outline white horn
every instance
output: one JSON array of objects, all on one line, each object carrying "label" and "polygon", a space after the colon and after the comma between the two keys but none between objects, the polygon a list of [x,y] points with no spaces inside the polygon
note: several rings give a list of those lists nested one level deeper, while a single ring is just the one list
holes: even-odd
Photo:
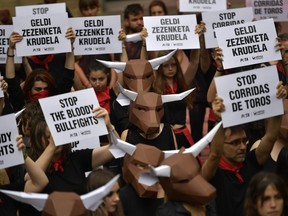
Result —
[{"label": "white horn", "polygon": [[169,60],[170,60],[170,58],[174,55],[177,50],[176,48],[174,51],[172,51],[169,53],[167,55],[156,58],[149,60],[149,62],[154,70],[157,70],[160,65],[165,62]]},{"label": "white horn", "polygon": [[119,174],[113,178],[107,183],[99,188],[96,189],[86,194],[80,196],[81,199],[86,209],[90,210],[91,211],[95,211],[100,205],[103,201],[103,198],[107,196],[110,192],[112,188],[117,181],[120,175]]},{"label": "white horn", "polygon": [[191,154],[195,157],[197,157],[202,150],[210,143],[218,130],[222,124],[222,121],[221,121],[208,133],[201,139],[196,143],[192,146],[184,151],[184,153],[193,153]]},{"label": "white horn", "polygon": [[150,170],[152,174],[158,177],[170,177],[171,175],[171,167],[167,165],[162,165],[160,166],[155,168],[151,166],[150,165]]},{"label": "white horn", "polygon": [[193,91],[196,89],[194,88],[189,90],[188,90],[184,92],[177,94],[173,94],[161,95],[162,101],[162,103],[172,102],[181,100],[185,98],[187,96]]},{"label": "white horn", "polygon": [[24,108],[19,111],[15,113],[15,118],[18,118],[26,108]]},{"label": "white horn", "polygon": [[134,101],[136,100],[138,93],[127,89],[123,88],[121,84],[118,82],[118,84],[119,92],[120,92],[131,100]]},{"label": "white horn", "polygon": [[119,73],[119,72],[123,72],[124,71],[126,66],[126,62],[117,62],[107,61],[96,59],[97,61],[101,63],[105,66],[109,68],[111,68],[115,69],[115,71]]},{"label": "white horn", "polygon": [[44,209],[45,205],[46,202],[48,198],[48,194],[34,193],[29,193],[16,191],[4,190],[0,190],[0,192],[1,192],[14,199],[20,202],[22,202],[30,205],[37,209],[38,211],[42,211]]}]

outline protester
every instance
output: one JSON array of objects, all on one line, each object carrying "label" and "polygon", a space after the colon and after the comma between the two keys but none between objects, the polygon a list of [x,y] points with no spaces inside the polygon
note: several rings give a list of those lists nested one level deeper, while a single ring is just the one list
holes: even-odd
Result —
[{"label": "protester", "polygon": [[[279,133],[281,116],[276,116],[267,119],[265,127],[266,131],[264,135],[261,139],[258,147],[250,152],[246,152],[249,141],[244,129],[241,125],[225,128],[223,135],[218,141],[216,140],[211,147],[211,152],[202,167],[202,175],[217,189],[216,205],[217,215],[237,215],[242,216],[243,208],[244,194],[247,188],[249,182],[253,175],[260,171],[263,165],[269,157],[271,151]],[[223,101],[220,97],[216,97],[212,104],[213,106],[214,113],[218,115],[225,110],[225,107]],[[276,94],[277,98],[284,98],[287,96],[287,92],[281,82],[278,82]]]},{"label": "protester", "polygon": [[[153,88],[156,93],[163,94],[174,94],[183,92],[188,90],[187,84],[185,79],[181,69],[180,64],[177,59],[175,54],[171,59],[161,65],[160,66],[156,73],[156,78],[154,83]],[[189,130],[186,126],[186,109],[192,107],[191,97],[188,96],[186,99],[180,101],[167,103],[164,107],[165,119],[164,121],[171,125],[175,134],[179,149],[183,146],[183,147],[188,148],[194,143],[193,139]],[[161,51],[158,55],[162,56],[167,53]],[[186,75],[193,75],[193,73],[186,73]]]},{"label": "protester", "polygon": [[163,1],[159,0],[155,0],[151,1],[151,2],[148,7],[149,11],[149,15],[152,16],[161,16],[168,15],[168,12],[166,4]]},{"label": "protester", "polygon": [[[121,202],[118,193],[120,186],[118,182],[116,182],[113,186],[110,193],[103,199],[103,203],[93,212],[89,212],[89,216],[124,216],[124,215]],[[92,170],[89,174],[87,178],[87,188],[88,192],[92,191],[104,185],[111,180],[114,176],[114,174],[110,171],[106,169],[103,169],[99,168],[95,170]]]},{"label": "protester", "polygon": [[[23,141],[22,135],[18,135],[16,140],[17,144],[18,150],[23,152],[24,162],[24,166],[26,170],[30,177],[28,180],[24,181],[23,177],[17,181],[18,182],[2,185],[0,185],[0,189],[19,191],[30,192],[39,192],[43,190],[46,186],[48,183],[48,179],[45,173],[28,155],[25,150],[25,145]],[[16,201],[1,193],[0,194],[0,215],[3,216],[15,216],[17,215],[17,211],[19,207]],[[43,151],[43,157],[46,157],[47,151]]]},{"label": "protester", "polygon": [[284,181],[277,174],[266,172],[259,172],[252,178],[248,186],[245,197],[244,210],[245,208],[245,216],[268,216],[266,215],[283,216],[284,214],[284,207],[287,202],[287,192]]},{"label": "protester", "polygon": [[[73,51],[66,54],[66,56],[65,67],[62,71],[60,63],[54,60],[54,55],[47,56],[51,61],[47,62],[39,68],[33,70],[28,74],[24,83],[19,83],[19,79],[18,81],[15,74],[14,57],[14,51],[16,43],[20,42],[23,38],[20,34],[16,32],[12,32],[9,39],[9,47],[7,52],[6,71],[6,80],[9,85],[8,92],[10,101],[14,108],[14,111],[18,111],[22,109],[27,102],[37,99],[57,94],[65,93],[70,92],[73,84],[74,70],[74,56]],[[71,45],[72,47],[75,39],[75,34],[71,28],[67,28],[66,37],[71,40]],[[56,69],[53,74],[49,64],[53,64]],[[56,76],[55,73],[59,73]]]},{"label": "protester", "polygon": [[[87,76],[89,72],[89,65],[95,61],[96,59],[100,59],[110,61],[114,60],[114,54],[112,53],[110,54],[85,55],[79,56],[78,55],[77,60],[75,63],[75,72],[74,87],[76,90],[91,87],[91,83],[88,81]],[[83,17],[89,17],[98,16],[99,6],[100,8],[99,1],[97,0],[79,0],[78,5],[80,12]],[[109,82],[108,83],[109,86],[112,87],[115,85],[117,78],[116,72],[112,69],[111,68],[110,75],[111,77]],[[78,77],[80,82],[79,84],[78,82]]]}]

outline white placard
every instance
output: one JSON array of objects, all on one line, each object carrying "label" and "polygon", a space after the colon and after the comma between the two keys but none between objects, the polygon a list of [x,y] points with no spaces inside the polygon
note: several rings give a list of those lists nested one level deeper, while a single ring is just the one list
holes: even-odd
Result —
[{"label": "white placard", "polygon": [[275,22],[279,22],[288,21],[288,0],[268,0],[264,1],[258,0],[246,0],[246,7],[253,7],[254,16],[257,20],[273,18]]},{"label": "white placard", "polygon": [[[7,51],[9,46],[9,38],[13,30],[13,25],[0,25],[0,64],[6,64],[7,55]],[[22,63],[22,59],[23,58],[14,56],[14,63]]]},{"label": "white placard", "polygon": [[10,167],[24,163],[23,152],[20,150],[18,150],[16,139],[18,132],[16,121],[14,114],[8,114],[10,115],[5,115],[0,117],[0,169]]},{"label": "white placard", "polygon": [[22,16],[26,16],[41,15],[45,15],[59,13],[66,13],[66,3],[57,3],[53,4],[43,4],[24,6],[16,6],[15,9],[15,13],[17,17]]},{"label": "white placard", "polygon": [[100,142],[99,137],[95,138],[92,138],[83,140],[75,141],[71,143],[72,151],[75,151],[83,149],[93,149],[99,147],[100,147]]},{"label": "white placard", "polygon": [[251,7],[247,7],[249,8],[228,9],[230,10],[221,11],[217,11],[207,12],[202,13],[202,20],[205,22],[206,26],[206,31],[204,35],[205,39],[205,44],[206,48],[213,48],[218,47],[216,36],[214,29],[229,26],[246,23],[247,22],[251,22],[253,19],[253,12]]},{"label": "white placard", "polygon": [[102,135],[107,134],[107,129],[103,118],[95,118],[92,112],[92,108],[100,107],[95,93],[92,87],[88,89],[82,90],[45,98],[39,100],[42,109],[44,113],[45,119],[53,137],[56,145],[61,145],[87,139],[93,138],[97,138]]},{"label": "white placard", "polygon": [[274,24],[273,19],[269,19],[252,22],[248,22],[244,24],[237,25],[220,28],[216,28],[215,31],[219,47],[223,50],[223,65],[224,69],[233,68],[248,65],[261,63],[270,61],[279,60],[281,59],[281,54],[279,50],[277,52],[276,48],[277,36]]},{"label": "white placard", "polygon": [[226,10],[227,8],[227,4],[226,0],[204,0],[206,1],[200,0],[179,0],[179,8],[180,12],[198,12],[209,11],[222,10]]},{"label": "white placard", "polygon": [[146,46],[148,51],[159,50],[170,50],[179,48],[180,49],[199,49],[200,47],[199,38],[198,34],[195,34],[195,27],[197,24],[196,15],[182,15],[178,16],[155,16],[143,17],[145,29],[146,27],[149,36],[146,39]]},{"label": "white placard", "polygon": [[[16,43],[16,55],[19,56],[40,55],[71,52],[71,42],[65,36],[67,30],[69,26],[67,13],[62,13],[60,14],[44,15],[40,16],[18,17],[13,17],[14,31],[19,32],[23,37],[23,41]],[[61,20],[61,22],[58,21]]]},{"label": "white placard", "polygon": [[276,99],[276,87],[279,81],[278,74],[276,66],[270,66],[261,68],[218,77],[215,77],[215,82],[218,95],[224,100],[225,110],[222,114],[223,127],[228,127],[245,123],[267,118],[270,117],[283,114],[283,99]]},{"label": "white placard", "polygon": [[103,16],[89,17],[69,18],[69,22],[74,31],[75,31],[76,37],[74,44],[75,49],[74,52],[75,55],[89,55],[93,54],[116,53],[122,53],[122,42],[118,39],[119,31],[121,27],[121,18],[118,14],[117,16]]}]

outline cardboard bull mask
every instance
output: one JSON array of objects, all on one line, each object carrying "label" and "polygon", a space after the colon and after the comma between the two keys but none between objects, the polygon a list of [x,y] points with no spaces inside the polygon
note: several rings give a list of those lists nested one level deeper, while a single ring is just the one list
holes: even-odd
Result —
[{"label": "cardboard bull mask", "polygon": [[149,186],[142,184],[138,182],[139,176],[144,172],[150,171],[148,165],[153,164],[156,166],[160,165],[161,162],[164,158],[164,153],[156,147],[148,145],[142,144],[137,144],[134,152],[132,155],[126,154],[124,158],[122,172],[123,170],[123,178],[127,183],[132,185],[135,190],[140,197],[151,198],[156,198],[158,193],[159,187],[159,182]]},{"label": "cardboard bull mask", "polygon": [[101,62],[103,64],[107,67],[115,69],[118,72],[123,72],[123,86],[128,89],[138,92],[143,91],[150,91],[153,82],[155,78],[153,69],[157,69],[160,65],[161,64],[169,60],[174,54],[177,50],[175,50],[166,55],[150,60],[149,61],[141,59],[136,59],[130,60],[126,63],[127,62],[113,62],[105,61],[97,59],[97,61]]},{"label": "cardboard bull mask", "polygon": [[27,193],[23,192],[4,190],[0,190],[3,193],[18,201],[31,205],[39,211],[43,211],[42,216],[87,216],[88,211],[86,210],[94,211],[98,208],[103,201],[103,198],[107,196],[110,192],[112,188],[117,181],[120,175],[117,175],[107,183],[101,187],[94,190],[86,194],[80,196],[73,192],[54,192],[50,194]]},{"label": "cardboard bull mask", "polygon": [[125,89],[119,84],[119,89],[121,93],[131,100],[129,111],[129,122],[138,127],[142,131],[146,134],[150,134],[159,132],[161,120],[164,115],[164,111],[163,104],[167,102],[171,102],[181,100],[191,93],[194,89],[188,90],[179,94],[162,95],[152,92],[145,92],[143,91],[138,93]]},{"label": "cardboard bull mask", "polygon": [[[162,174],[165,173],[163,177],[158,176],[160,183],[164,190],[169,200],[180,201],[185,202],[191,204],[198,204],[203,205],[215,198],[216,194],[216,189],[210,184],[201,176],[199,164],[192,154],[184,154],[180,152],[165,159],[161,164],[156,170],[161,170]],[[167,169],[167,174],[163,170]]]}]

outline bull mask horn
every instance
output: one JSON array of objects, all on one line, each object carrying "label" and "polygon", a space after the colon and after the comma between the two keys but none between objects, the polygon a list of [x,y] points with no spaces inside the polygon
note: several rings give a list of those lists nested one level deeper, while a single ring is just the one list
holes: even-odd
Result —
[{"label": "bull mask horn", "polygon": [[15,118],[18,118],[26,108],[24,108],[19,111],[15,113]]},{"label": "bull mask horn", "polygon": [[167,54],[167,55],[156,58],[149,60],[149,62],[154,70],[157,70],[160,65],[165,62],[169,60],[170,60],[171,57],[176,53],[177,49],[174,50]]},{"label": "bull mask horn", "polygon": [[115,69],[115,70],[117,73],[122,72],[124,71],[126,66],[126,62],[115,62],[102,60],[96,59],[97,61],[101,63],[105,66],[109,68],[111,68]]},{"label": "bull mask horn", "polygon": [[127,89],[123,88],[121,84],[118,82],[118,86],[119,92],[120,92],[131,100],[134,101],[135,101],[138,95],[138,93]]},{"label": "bull mask horn", "polygon": [[[185,149],[186,150],[182,153],[190,153],[195,157],[197,157],[200,153],[213,139],[216,133],[222,124],[222,121],[220,122],[201,139],[199,141],[189,148]],[[166,158],[170,156],[179,152],[179,150],[173,150],[169,151],[164,151],[165,155],[165,159]]]},{"label": "bull mask horn", "polygon": [[[95,211],[103,201],[103,198],[107,196],[110,192],[112,188],[117,181],[120,175],[117,175],[104,185],[88,193],[81,196],[80,197],[85,208],[92,211]],[[1,192],[14,199],[20,202],[28,204],[32,206],[38,210],[38,211],[42,211],[43,210],[45,206],[49,196],[48,194],[34,193],[29,193],[16,191],[4,190],[0,190],[0,192]]]},{"label": "bull mask horn", "polygon": [[95,211],[103,201],[103,198],[107,196],[110,192],[112,188],[117,181],[120,176],[119,174],[114,177],[107,183],[103,186],[96,189],[86,194],[80,196],[81,199],[86,209],[90,210],[91,211]]},{"label": "bull mask horn", "polygon": [[158,177],[170,177],[171,175],[171,167],[167,165],[163,165],[156,167],[157,168],[150,166],[150,170],[152,174]]},{"label": "bull mask horn", "polygon": [[164,103],[178,101],[183,99],[187,96],[193,91],[196,89],[194,88],[189,90],[188,90],[178,94],[171,94],[165,95],[161,95],[162,101]]},{"label": "bull mask horn", "polygon": [[130,155],[131,155],[135,152],[136,148],[136,146],[117,138],[114,134],[115,133],[111,133],[111,136],[110,134],[112,144],[109,149],[109,150],[114,157],[115,158],[117,158],[124,157],[126,153]]}]

